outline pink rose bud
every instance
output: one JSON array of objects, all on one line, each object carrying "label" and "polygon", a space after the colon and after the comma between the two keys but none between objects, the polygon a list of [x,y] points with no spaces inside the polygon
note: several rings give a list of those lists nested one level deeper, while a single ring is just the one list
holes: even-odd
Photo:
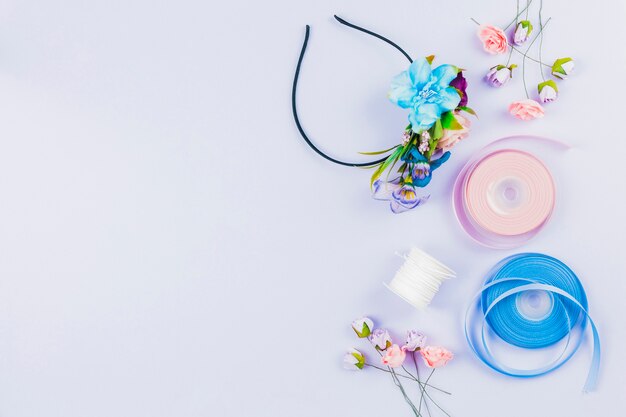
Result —
[{"label": "pink rose bud", "polygon": [[518,119],[526,121],[531,120],[538,118],[542,118],[544,115],[544,110],[542,106],[537,102],[533,100],[529,99],[522,100],[516,101],[510,104],[508,109],[510,114]]},{"label": "pink rose bud", "polygon": [[355,349],[351,348],[344,356],[343,361],[343,365],[344,369],[351,370],[359,370],[364,368],[365,362],[365,358],[362,353]]},{"label": "pink rose bud", "polygon": [[508,43],[506,35],[501,29],[491,25],[482,25],[478,28],[477,35],[482,43],[484,50],[490,54],[500,54],[508,52]]},{"label": "pink rose bud", "polygon": [[446,151],[451,149],[455,144],[461,140],[466,138],[470,132],[471,122],[469,119],[458,112],[454,112],[454,117],[461,127],[461,129],[443,129],[443,135],[437,143],[437,148]]},{"label": "pink rose bud", "polygon": [[565,79],[573,72],[575,65],[573,59],[569,57],[564,58],[560,58],[555,61],[552,67],[552,75],[560,79]]},{"label": "pink rose bud", "polygon": [[556,100],[558,96],[558,88],[556,84],[552,79],[547,81],[543,82],[538,85],[538,91],[540,100],[542,103],[546,103],[551,102]]},{"label": "pink rose bud", "polygon": [[513,43],[519,46],[526,42],[529,38],[532,32],[533,28],[532,24],[528,20],[524,20],[519,22],[516,26],[513,38]]},{"label": "pink rose bud", "polygon": [[369,338],[370,342],[374,345],[376,349],[381,351],[386,349],[392,345],[392,341],[388,331],[385,329],[376,329],[370,334]]},{"label": "pink rose bud", "polygon": [[512,73],[513,69],[517,67],[514,63],[508,67],[503,65],[499,65],[492,67],[485,77],[486,81],[491,85],[495,87],[500,87],[507,83],[512,77]]},{"label": "pink rose bud", "polygon": [[414,330],[411,330],[407,332],[406,344],[403,348],[407,351],[413,351],[420,350],[425,344],[426,336]]},{"label": "pink rose bud", "polygon": [[451,352],[446,349],[442,347],[436,346],[427,346],[420,350],[421,355],[426,365],[431,368],[438,368],[446,365],[454,356]]},{"label": "pink rose bud", "polygon": [[364,338],[370,335],[374,325],[372,320],[366,317],[363,317],[352,322],[352,327],[355,332],[359,338]]},{"label": "pink rose bud", "polygon": [[385,354],[382,356],[381,360],[382,364],[393,368],[401,367],[406,357],[406,353],[403,348],[402,350],[397,344],[393,344],[390,348],[386,350]]}]

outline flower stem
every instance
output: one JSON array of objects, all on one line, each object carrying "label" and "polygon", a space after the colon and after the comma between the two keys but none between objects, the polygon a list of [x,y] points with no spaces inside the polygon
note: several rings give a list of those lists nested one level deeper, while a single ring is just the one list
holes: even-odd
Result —
[{"label": "flower stem", "polygon": [[[538,55],[539,57],[539,61],[542,61],[542,57],[543,35],[543,25],[542,16],[543,0],[540,0],[539,14],[540,36],[539,51]],[[539,66],[540,68],[540,72],[542,79],[544,82],[546,81],[544,73],[544,70],[541,64]]]},{"label": "flower stem", "polygon": [[[551,66],[541,61],[530,56],[526,56],[526,58],[531,60],[542,65],[547,67],[551,67]],[[511,44],[509,42],[509,47],[510,45],[511,49],[517,52],[521,55],[524,55],[524,52],[516,48]]]},{"label": "flower stem", "polygon": [[519,16],[526,11],[527,12],[530,5],[531,5],[532,1],[533,0],[528,0],[527,3],[526,7],[520,11],[519,10],[519,1],[518,4],[518,11],[515,17],[503,30],[506,31],[513,23],[517,23]]},{"label": "flower stem", "polygon": [[[449,392],[444,390],[430,384],[424,384],[426,383],[420,381],[419,379],[412,376],[405,375],[395,372],[396,376],[406,378],[419,383],[418,384],[423,387],[429,386],[428,387],[436,390],[448,395],[453,395]],[[390,371],[381,367],[372,364],[366,363],[363,365],[368,366],[387,373],[391,373]]]},{"label": "flower stem", "polygon": [[[428,382],[432,376],[435,370],[434,368],[433,368],[430,374],[426,380],[426,383],[428,383]],[[419,407],[418,411],[421,411],[421,409],[423,398],[423,394],[422,397],[420,399]]]},{"label": "flower stem", "polygon": [[393,368],[389,368],[393,379],[403,395],[407,403],[412,409],[416,416],[417,417],[422,417],[421,414],[410,399],[406,393],[406,392],[400,380],[398,379],[396,374]]},{"label": "flower stem", "polygon": [[[419,370],[416,357],[415,355],[415,351],[412,351],[412,356],[415,367],[417,377],[419,380]],[[426,394],[426,390],[425,386],[420,385],[420,390],[422,394],[422,399],[425,394]],[[431,416],[431,414],[429,406],[427,401],[425,401],[426,409],[429,416]]]},{"label": "flower stem", "polygon": [[551,18],[549,18],[546,22],[546,24],[541,26],[539,32],[531,42],[523,55],[522,64],[522,76],[524,87],[526,94],[527,98],[530,98],[527,87],[525,77],[525,67],[527,55],[531,48],[535,42],[542,34],[544,29],[548,24],[550,22]]}]

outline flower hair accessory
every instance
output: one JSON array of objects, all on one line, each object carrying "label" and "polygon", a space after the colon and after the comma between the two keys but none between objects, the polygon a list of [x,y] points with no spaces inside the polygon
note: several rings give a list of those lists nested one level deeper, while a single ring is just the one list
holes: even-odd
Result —
[{"label": "flower hair accessory", "polygon": [[408,111],[409,124],[400,135],[401,142],[386,150],[374,152],[360,152],[365,155],[386,155],[381,158],[370,162],[352,163],[338,160],[327,155],[315,146],[304,131],[298,116],[296,102],[297,83],[311,28],[307,24],[305,37],[294,78],[292,93],[292,107],[294,119],[299,132],[307,144],[322,157],[334,163],[345,166],[374,168],[370,183],[374,199],[388,201],[392,212],[399,213],[415,208],[428,201],[430,196],[421,194],[419,189],[426,187],[431,181],[433,172],[449,159],[451,147],[468,136],[471,124],[469,118],[462,113],[476,114],[468,107],[467,82],[460,67],[447,64],[433,66],[434,55],[413,60],[405,51],[392,41],[373,32],[350,23],[335,15],[336,20],[340,23],[378,38],[394,47],[406,57],[410,64],[408,68],[393,78],[388,95],[391,102]]}]

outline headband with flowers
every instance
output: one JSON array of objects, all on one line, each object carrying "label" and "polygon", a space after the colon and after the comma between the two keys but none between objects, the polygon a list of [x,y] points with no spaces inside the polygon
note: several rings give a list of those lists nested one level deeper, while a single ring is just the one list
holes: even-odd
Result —
[{"label": "headband with flowers", "polygon": [[[374,199],[389,201],[392,212],[399,213],[418,207],[429,199],[430,195],[419,195],[418,189],[425,187],[430,183],[433,172],[449,159],[451,148],[458,142],[468,136],[471,122],[463,113],[475,114],[473,110],[467,106],[467,81],[464,77],[462,69],[453,65],[444,64],[433,68],[434,54],[414,61],[405,51],[392,41],[378,34],[350,23],[335,15],[336,20],[340,23],[378,38],[391,45],[402,53],[410,63],[409,68],[393,78],[388,96],[392,102],[402,108],[409,110],[409,124],[402,134],[400,143],[386,150],[374,152],[361,152],[366,155],[386,155],[381,158],[370,162],[360,163],[345,162],[328,156],[314,145],[303,130],[297,113],[296,96],[298,78],[309,37],[310,28],[307,24],[305,37],[294,78],[292,93],[292,107],[295,123],[301,135],[309,146],[320,155],[331,162],[346,166],[375,168],[370,184]],[[394,170],[399,163],[398,170]]]}]

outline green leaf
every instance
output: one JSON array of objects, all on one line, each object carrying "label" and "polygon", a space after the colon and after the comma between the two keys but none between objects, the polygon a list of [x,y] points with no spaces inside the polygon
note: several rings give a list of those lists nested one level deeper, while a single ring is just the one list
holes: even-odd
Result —
[{"label": "green leaf", "polygon": [[448,130],[459,130],[463,129],[463,127],[456,119],[453,112],[452,111],[448,111],[448,112],[442,114],[441,120],[442,128]]},{"label": "green leaf", "polygon": [[555,82],[552,80],[548,80],[538,84],[538,91],[540,94],[542,90],[545,86],[549,86],[551,87],[556,91],[558,92],[558,88],[556,82]]},{"label": "green leaf", "polygon": [[371,178],[370,187],[372,187],[374,182],[378,179],[387,168],[398,159],[400,155],[404,148],[402,147],[397,147],[393,153],[383,162],[381,163],[373,174]]},{"label": "green leaf", "polygon": [[468,113],[476,117],[478,117],[476,113],[472,108],[465,106],[460,106],[459,109]]},{"label": "green leaf", "polygon": [[397,145],[385,150],[373,152],[359,152],[359,154],[366,155],[378,155],[386,153],[391,151],[401,145]]},{"label": "green leaf", "polygon": [[432,129],[431,136],[433,140],[437,140],[441,138],[443,135],[443,131],[441,119],[438,119],[435,123]]}]

